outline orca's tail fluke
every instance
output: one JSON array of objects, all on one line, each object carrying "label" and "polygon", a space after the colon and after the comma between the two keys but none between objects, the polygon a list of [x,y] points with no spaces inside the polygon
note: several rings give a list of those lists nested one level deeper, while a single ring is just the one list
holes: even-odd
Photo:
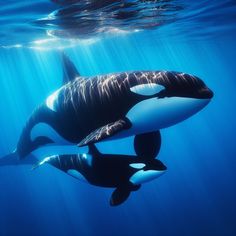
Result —
[{"label": "orca's tail fluke", "polygon": [[30,157],[31,155],[28,157],[22,160],[23,159],[20,159],[18,154],[17,151],[15,151],[7,155],[0,158],[0,167],[8,166],[25,165],[30,165],[35,164],[36,161],[34,157]]},{"label": "orca's tail fluke", "polygon": [[0,158],[0,167],[5,166],[9,166],[18,165],[20,161],[18,156],[17,152],[13,152],[9,154]]}]

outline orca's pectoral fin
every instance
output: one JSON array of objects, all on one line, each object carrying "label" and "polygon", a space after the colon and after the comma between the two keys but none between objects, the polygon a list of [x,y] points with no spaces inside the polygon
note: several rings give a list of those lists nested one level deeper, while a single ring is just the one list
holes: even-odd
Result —
[{"label": "orca's pectoral fin", "polygon": [[161,136],[160,131],[155,131],[157,132],[143,133],[145,134],[136,135],[134,141],[134,148],[137,155],[138,156],[145,159],[146,160],[150,160],[155,158],[158,154],[160,150],[161,144]]},{"label": "orca's pectoral fin", "polygon": [[91,133],[81,141],[78,145],[79,147],[87,145],[98,142],[105,139],[106,138],[108,138],[114,135],[123,130],[128,129],[132,126],[131,125],[130,121],[126,118],[125,119],[121,119],[115,122],[111,123],[108,124],[102,127],[97,129]]},{"label": "orca's pectoral fin", "polygon": [[111,198],[110,199],[110,205],[113,206],[117,206],[121,204],[127,200],[131,192],[132,191],[136,191],[142,186],[140,185],[134,185],[130,183],[129,184],[121,186],[116,188],[112,194]]}]

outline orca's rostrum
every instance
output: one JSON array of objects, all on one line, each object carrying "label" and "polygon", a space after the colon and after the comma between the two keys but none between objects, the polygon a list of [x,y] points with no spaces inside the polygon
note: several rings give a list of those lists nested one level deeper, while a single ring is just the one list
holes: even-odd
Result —
[{"label": "orca's rostrum", "polygon": [[[82,173],[80,167],[88,164],[85,160],[80,166],[76,165],[73,169],[66,169],[56,164],[56,160],[68,163],[67,158],[73,161],[83,160],[83,154],[79,154],[80,147],[85,146],[96,148],[94,144],[99,142],[131,136],[135,136],[134,141],[134,149],[137,155],[137,160],[129,161],[126,156],[119,155],[106,161],[102,160],[103,155],[92,154],[93,165],[87,169],[88,173],[81,174],[92,184],[102,186],[118,176],[108,175],[97,182],[94,178],[98,178],[106,167],[111,168],[110,173],[116,169],[116,164],[122,162],[119,167],[121,173],[125,170],[124,176],[125,182],[114,181],[109,187],[117,188],[111,201],[112,205],[116,205],[124,201],[128,196],[130,192],[136,190],[142,179],[150,180],[154,178],[146,178],[147,174],[143,169],[148,165],[149,170],[162,171],[155,162],[161,143],[160,130],[169,127],[186,119],[198,112],[208,104],[213,96],[213,92],[208,88],[202,80],[195,76],[184,73],[165,71],[144,71],[126,72],[90,77],[81,76],[74,65],[67,56],[63,54],[64,80],[65,85],[60,88],[48,97],[45,102],[36,109],[25,125],[14,153],[0,160],[0,165],[29,164],[36,161],[26,157],[33,153],[38,159],[45,158],[42,163],[48,163],[53,165],[69,174],[78,176]],[[132,183],[133,167],[138,166],[144,171],[140,171],[135,175],[135,179]],[[36,154],[37,150],[42,150],[41,154]],[[139,161],[142,165],[136,165]],[[155,178],[160,174],[154,174]],[[107,155],[106,158],[113,156]]]}]

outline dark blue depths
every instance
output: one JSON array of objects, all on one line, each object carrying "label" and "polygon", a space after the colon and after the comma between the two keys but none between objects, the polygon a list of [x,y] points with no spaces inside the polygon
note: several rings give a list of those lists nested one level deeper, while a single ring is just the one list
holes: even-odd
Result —
[{"label": "dark blue depths", "polygon": [[[162,131],[162,145],[159,157],[168,168],[168,172],[159,179],[146,184],[138,191],[133,193],[126,203],[116,208],[109,207],[109,200],[112,190],[88,185],[82,183],[47,165],[32,171],[29,166],[5,167],[0,168],[0,235],[102,235],[139,235],[172,236],[194,235],[199,236],[236,235],[236,188],[236,158],[235,133],[236,129],[235,108],[236,97],[235,68],[235,35],[222,36],[214,39],[194,40],[188,38],[179,40],[169,39],[159,39],[155,33],[140,33],[135,35],[116,37],[99,41],[94,44],[80,45],[75,48],[66,50],[79,69],[82,75],[102,74],[117,71],[162,69],[180,71],[194,74],[202,78],[215,94],[214,99],[205,109],[188,120],[175,126]],[[35,51],[31,49],[15,48],[0,50],[0,128],[0,156],[5,155],[14,149],[23,126],[31,111],[51,93],[61,85],[62,70],[58,51]],[[108,153],[122,152],[127,153],[134,153],[129,139],[108,144],[105,148]]]}]

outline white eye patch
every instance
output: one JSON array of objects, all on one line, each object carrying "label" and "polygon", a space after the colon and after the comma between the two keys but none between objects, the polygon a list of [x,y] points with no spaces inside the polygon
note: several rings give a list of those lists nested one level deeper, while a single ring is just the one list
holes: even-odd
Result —
[{"label": "white eye patch", "polygon": [[130,88],[131,91],[137,94],[143,95],[145,96],[149,96],[154,95],[165,89],[165,87],[164,86],[153,83],[149,83],[147,84],[143,84],[137,85],[133,87]]},{"label": "white eye patch", "polygon": [[146,166],[144,163],[133,163],[129,165],[131,166],[130,167],[137,169],[141,169]]}]

